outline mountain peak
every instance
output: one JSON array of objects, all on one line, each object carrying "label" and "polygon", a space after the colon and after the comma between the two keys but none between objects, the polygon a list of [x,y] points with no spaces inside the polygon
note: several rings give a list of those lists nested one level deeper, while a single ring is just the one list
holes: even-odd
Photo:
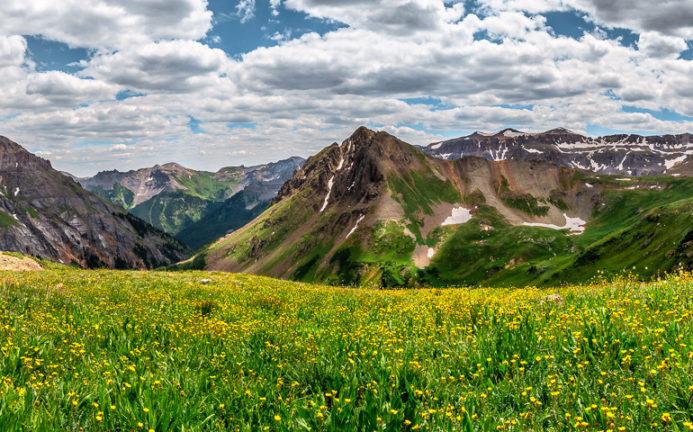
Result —
[{"label": "mountain peak", "polygon": [[559,128],[554,128],[543,132],[543,134],[548,135],[562,135],[567,134],[574,135],[578,135],[578,134],[566,128],[562,127],[557,127]]}]

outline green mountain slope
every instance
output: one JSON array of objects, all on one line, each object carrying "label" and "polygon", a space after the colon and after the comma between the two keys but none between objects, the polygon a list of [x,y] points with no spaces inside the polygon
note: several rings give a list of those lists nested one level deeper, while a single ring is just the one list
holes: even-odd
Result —
[{"label": "green mountain slope", "polygon": [[600,275],[629,271],[645,279],[679,268],[693,267],[691,231],[693,180],[683,177],[614,178],[558,167],[547,162],[497,161],[469,158],[452,161],[434,159],[390,135],[361,128],[341,145],[333,144],[310,159],[281,190],[277,202],[249,224],[205,248],[184,266],[262,274],[298,280],[362,286],[543,285],[585,281]]}]

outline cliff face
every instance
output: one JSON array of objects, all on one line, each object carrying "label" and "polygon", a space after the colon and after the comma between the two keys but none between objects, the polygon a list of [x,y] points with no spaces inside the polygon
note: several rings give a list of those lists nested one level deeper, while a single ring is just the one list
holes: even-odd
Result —
[{"label": "cliff face", "polygon": [[66,263],[74,263],[82,267],[151,268],[170,264],[184,258],[187,251],[178,241],[82,188],[77,182],[52,168],[49,162],[33,155],[17,144],[4,137],[0,137],[0,249],[8,251],[14,251]]}]

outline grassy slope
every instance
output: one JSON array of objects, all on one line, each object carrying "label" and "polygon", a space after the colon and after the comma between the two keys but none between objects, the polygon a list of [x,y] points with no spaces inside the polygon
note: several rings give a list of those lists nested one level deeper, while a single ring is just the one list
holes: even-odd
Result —
[{"label": "grassy slope", "polygon": [[104,190],[103,188],[99,187],[92,189],[92,192],[101,197],[109,201],[126,209],[130,209],[133,207],[135,194],[130,190],[118,183],[114,183],[112,189],[108,190]]},{"label": "grassy slope", "polygon": [[210,201],[222,201],[228,197],[227,193],[241,181],[242,177],[238,175],[229,175],[222,177],[217,176],[213,173],[207,172],[198,172],[198,174],[190,177],[182,176],[175,178],[186,188],[185,192],[189,195]]},{"label": "grassy slope", "polygon": [[164,192],[146,201],[131,209],[131,213],[158,228],[166,232],[175,236],[188,227],[201,219],[206,213],[213,202],[189,194],[185,192]]},{"label": "grassy slope", "polygon": [[218,239],[230,231],[238,229],[260,214],[267,208],[268,203],[262,203],[251,209],[246,209],[244,195],[245,191],[241,191],[225,201],[221,203],[213,203],[207,209],[197,220],[188,225],[181,228],[176,237],[180,240],[195,250]]},{"label": "grassy slope", "polygon": [[[0,309],[0,430],[179,430],[202,431],[245,430],[454,430],[477,431],[512,430],[571,430],[575,427],[592,430],[686,430],[691,419],[693,276],[682,276],[648,285],[625,281],[544,291],[535,289],[421,290],[385,291],[343,289],[300,284],[254,276],[195,272],[46,271],[23,273],[1,272]],[[560,293],[561,302],[544,302],[549,293]],[[206,286],[199,282],[203,277],[213,280]]]},{"label": "grassy slope", "polygon": [[[469,223],[454,229],[448,228],[446,238],[432,264],[422,275],[423,283],[436,285],[487,284],[502,286],[514,286],[528,284],[550,285],[583,282],[604,272],[609,275],[630,271],[643,278],[654,277],[672,269],[690,258],[676,252],[682,241],[689,236],[692,228],[690,221],[693,214],[693,179],[659,178],[636,179],[631,184],[652,185],[663,185],[665,190],[612,190],[606,192],[604,205],[598,207],[584,234],[580,236],[569,236],[565,233],[543,228],[512,227],[485,211]],[[480,222],[493,226],[494,231],[484,232],[478,228]],[[605,177],[601,181],[614,184],[614,179]]]}]

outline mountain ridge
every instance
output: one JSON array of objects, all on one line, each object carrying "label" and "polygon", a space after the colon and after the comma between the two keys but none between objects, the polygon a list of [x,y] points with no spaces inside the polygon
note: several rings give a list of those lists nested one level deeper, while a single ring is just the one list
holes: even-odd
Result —
[{"label": "mountain ridge", "polygon": [[590,171],[602,174],[648,175],[666,174],[678,164],[693,158],[693,136],[689,133],[646,136],[634,134],[616,134],[593,138],[576,133],[564,128],[555,128],[544,132],[532,133],[507,128],[497,133],[475,132],[466,136],[432,143],[421,148],[428,154],[438,158],[452,160],[467,156],[476,156],[491,160],[546,160],[562,166]]},{"label": "mountain ridge", "polygon": [[61,262],[77,264],[82,267],[151,268],[169,264],[185,257],[188,250],[174,239],[87,191],[71,178],[53,169],[50,162],[28,152],[21,146],[5,137],[0,137],[0,248]]}]

